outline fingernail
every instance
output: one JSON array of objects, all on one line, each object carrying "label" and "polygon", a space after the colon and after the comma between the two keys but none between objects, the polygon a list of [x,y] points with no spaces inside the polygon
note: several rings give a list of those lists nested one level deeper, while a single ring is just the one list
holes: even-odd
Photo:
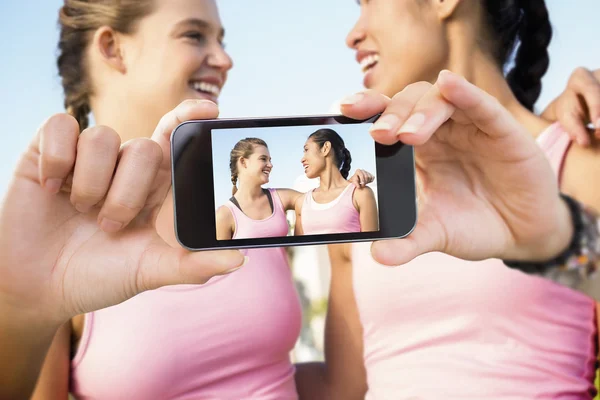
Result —
[{"label": "fingernail", "polygon": [[116,232],[120,229],[122,228],[123,224],[119,222],[115,221],[105,218],[104,217],[101,221],[100,226],[103,231],[108,233],[112,233]]},{"label": "fingernail", "polygon": [[59,192],[62,186],[62,181],[63,180],[54,178],[52,179],[47,179],[44,186],[45,186],[46,190],[53,194],[55,194]]},{"label": "fingernail", "polygon": [[405,133],[416,134],[419,130],[425,123],[425,115],[422,113],[416,113],[411,116],[398,131],[399,134]]},{"label": "fingernail", "polygon": [[205,104],[216,105],[216,103],[210,100],[206,99],[197,99],[194,101],[198,104]]},{"label": "fingernail", "polygon": [[396,115],[392,114],[386,114],[377,120],[370,128],[370,132],[379,131],[390,131],[394,126],[398,124],[399,119]]},{"label": "fingernail", "polygon": [[365,97],[363,93],[358,93],[353,95],[352,95],[345,98],[340,102],[340,105],[351,105],[356,104],[364,99],[364,97]]}]

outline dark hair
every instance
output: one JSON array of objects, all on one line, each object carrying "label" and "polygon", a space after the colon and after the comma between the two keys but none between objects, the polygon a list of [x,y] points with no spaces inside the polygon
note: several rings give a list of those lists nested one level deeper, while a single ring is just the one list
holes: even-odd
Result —
[{"label": "dark hair", "polygon": [[251,156],[254,152],[255,146],[263,146],[268,148],[267,144],[264,140],[257,138],[246,138],[237,142],[233,148],[230,153],[230,161],[231,181],[233,185],[232,192],[233,196],[237,191],[237,186],[238,172],[237,163],[240,158],[247,158]]},{"label": "dark hair", "polygon": [[62,84],[64,92],[64,106],[67,112],[77,119],[81,130],[87,128],[89,121],[88,116],[91,110],[89,98],[92,93],[92,87],[86,67],[86,59],[85,54],[94,31],[103,26],[108,26],[118,32],[125,33],[133,32],[139,19],[150,14],[153,10],[154,2],[149,0],[65,0],[64,4],[59,13],[60,37],[58,45],[59,54],[57,60],[58,72],[62,79]]},{"label": "dark hair", "polygon": [[541,80],[547,71],[550,63],[548,51],[548,46],[552,37],[552,27],[550,22],[547,8],[544,0],[483,0],[483,4],[486,15],[486,25],[490,27],[492,39],[490,49],[495,60],[504,69],[511,60],[517,46],[518,46],[514,61],[514,66],[507,75],[507,80],[513,92],[521,104],[531,111],[541,92],[542,85]]},{"label": "dark hair", "polygon": [[321,149],[327,141],[331,144],[334,156],[335,164],[340,171],[343,178],[347,180],[350,169],[352,158],[349,150],[345,147],[345,143],[339,134],[335,131],[328,128],[324,128],[316,131],[309,136],[309,139],[318,144]]}]

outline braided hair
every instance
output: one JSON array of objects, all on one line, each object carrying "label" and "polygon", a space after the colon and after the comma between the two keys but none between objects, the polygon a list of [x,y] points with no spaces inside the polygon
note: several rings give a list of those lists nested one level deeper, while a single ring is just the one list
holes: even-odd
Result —
[{"label": "braided hair", "polygon": [[91,112],[90,99],[92,92],[92,85],[87,71],[85,54],[94,32],[102,26],[108,26],[118,32],[125,33],[130,33],[134,31],[138,20],[150,14],[154,8],[154,2],[149,0],[65,0],[59,12],[59,19],[60,33],[58,47],[59,52],[57,60],[58,71],[61,78],[64,94],[64,109],[77,120],[82,131],[89,126],[89,113]]},{"label": "braided hair", "polygon": [[255,146],[263,146],[268,148],[267,144],[264,140],[257,138],[246,138],[237,142],[233,148],[230,153],[230,163],[231,181],[233,186],[232,191],[233,196],[237,191],[237,183],[239,172],[237,163],[240,158],[249,158],[254,152]]},{"label": "braided hair", "polygon": [[547,8],[544,0],[483,0],[487,25],[491,28],[492,41],[491,52],[496,62],[504,68],[508,65],[514,53],[514,65],[507,75],[507,80],[513,92],[521,104],[532,112],[541,92],[542,86],[541,80],[547,71],[550,63],[548,47],[552,38],[552,27],[550,22]]}]

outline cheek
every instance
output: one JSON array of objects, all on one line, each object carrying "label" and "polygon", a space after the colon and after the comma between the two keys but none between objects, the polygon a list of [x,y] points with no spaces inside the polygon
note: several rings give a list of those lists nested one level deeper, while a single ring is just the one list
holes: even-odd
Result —
[{"label": "cheek", "polygon": [[[420,24],[414,24],[403,26],[396,24],[393,30],[389,31],[382,42],[379,83],[375,89],[391,97],[410,84],[421,81],[434,81],[439,73],[447,64],[448,50],[444,37],[435,28]],[[391,36],[389,32],[395,32]]]},{"label": "cheek", "polygon": [[189,97],[191,90],[188,85],[189,81],[203,62],[198,50],[192,46],[181,43],[171,44],[171,46],[158,47],[147,50],[147,54],[137,62],[136,71],[139,78],[139,93],[146,97],[148,102],[163,104],[167,112]]}]

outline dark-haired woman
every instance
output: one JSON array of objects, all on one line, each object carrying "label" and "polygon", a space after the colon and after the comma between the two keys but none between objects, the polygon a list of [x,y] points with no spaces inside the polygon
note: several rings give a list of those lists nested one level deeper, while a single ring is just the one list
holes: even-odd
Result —
[{"label": "dark-haired woman", "polygon": [[[332,278],[326,340],[327,368],[322,370],[324,384],[341,399],[400,399],[419,398],[474,399],[591,398],[597,351],[596,301],[564,286],[507,268],[499,259],[471,262],[440,253],[426,253],[396,269],[385,268],[373,261],[369,243],[331,247]],[[420,98],[422,87],[434,83],[443,69],[454,71],[493,96],[542,146],[561,183],[561,190],[596,210],[600,209],[600,186],[591,184],[588,177],[600,174],[600,159],[597,147],[584,148],[572,143],[561,125],[548,123],[531,112],[541,90],[541,79],[549,65],[548,47],[552,31],[544,1],[494,0],[361,0],[361,16],[346,40],[355,51],[364,73],[364,85],[372,91],[354,96],[341,103],[345,114],[377,92],[390,96],[409,105],[384,114],[370,131],[377,140],[420,144],[415,133],[446,119],[448,115],[420,112],[424,107],[412,104]],[[476,147],[467,118],[455,116],[450,138],[423,157],[417,157],[420,207],[436,200],[438,204],[447,204],[443,213],[431,213],[421,219],[413,235],[435,237],[433,227],[468,230],[485,239],[487,224],[500,222],[515,209],[507,209],[480,221],[461,218],[461,210],[476,207],[478,199],[487,197],[477,187],[458,187],[452,183],[461,177],[472,183],[483,175],[473,167],[467,175],[455,175],[456,158],[449,157],[445,146],[469,150],[464,159],[487,153],[484,161],[499,168],[504,154],[493,155]],[[418,241],[409,238],[402,247],[387,246],[387,261],[399,264],[406,262]],[[479,252],[474,241],[437,243],[436,249],[462,248],[465,255]],[[521,210],[538,203],[542,208],[545,200],[523,196]],[[439,99],[436,85],[419,104]],[[506,194],[519,189],[506,184]],[[505,73],[514,53],[514,67]],[[535,227],[523,226],[519,235]],[[296,379],[301,382],[304,374],[301,370]],[[383,97],[371,103],[390,101]],[[493,203],[503,203],[500,195]],[[446,191],[433,191],[444,186]]]},{"label": "dark-haired woman", "polygon": [[360,232],[374,231],[378,230],[378,216],[376,200],[372,189],[368,187],[358,189],[347,180],[352,161],[351,154],[340,135],[334,130],[326,128],[315,131],[310,135],[304,146],[304,154],[301,161],[306,175],[309,179],[320,178],[319,187],[308,192],[299,198],[296,203],[296,217],[295,234],[326,234]]}]

